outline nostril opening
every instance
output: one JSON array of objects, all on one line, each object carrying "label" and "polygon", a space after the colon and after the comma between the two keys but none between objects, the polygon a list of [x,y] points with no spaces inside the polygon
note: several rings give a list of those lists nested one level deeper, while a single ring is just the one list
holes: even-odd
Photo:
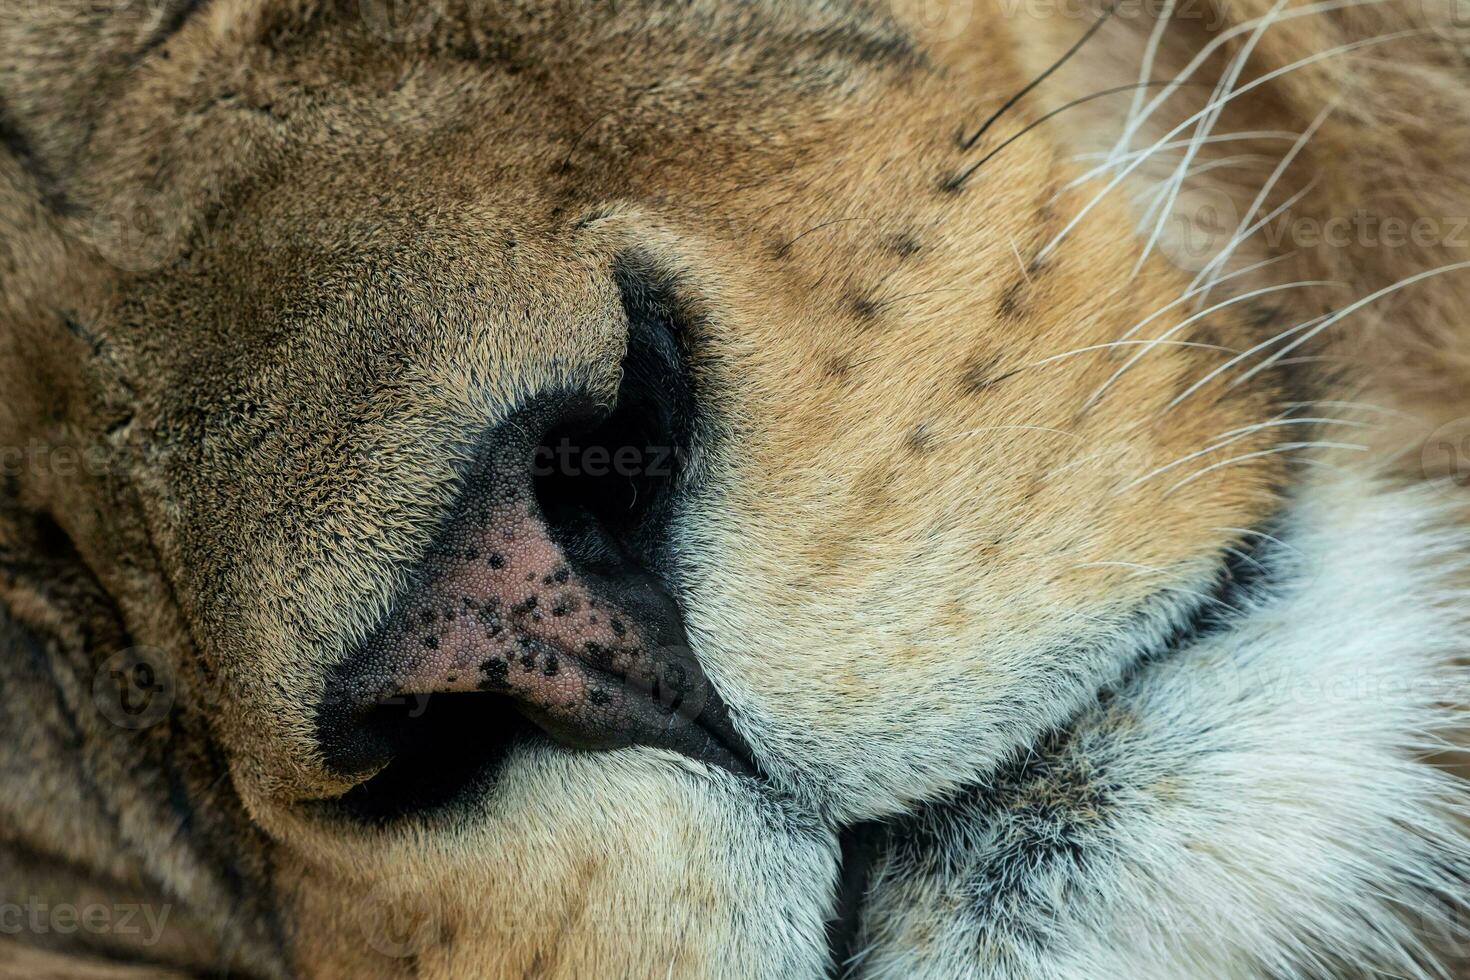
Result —
[{"label": "nostril opening", "polygon": [[633,393],[626,393],[613,412],[601,420],[580,420],[560,425],[547,434],[536,453],[532,479],[537,502],[554,539],[575,558],[605,566],[612,556],[598,554],[596,540],[607,535],[625,550],[637,552],[650,531],[650,522],[666,498],[673,473],[671,440],[660,424],[656,408]]},{"label": "nostril opening", "polygon": [[608,552],[612,543],[627,556],[646,562],[659,543],[691,439],[695,408],[687,356],[682,346],[683,326],[677,303],[667,290],[651,286],[646,277],[625,270],[618,275],[630,330],[621,383],[612,411],[602,414],[585,413],[571,416],[551,428],[534,451],[533,476],[536,499],[556,541],[573,557],[595,564],[618,564]]},{"label": "nostril opening", "polygon": [[360,716],[354,736],[379,759],[390,760],[377,774],[330,803],[339,813],[363,821],[381,823],[405,816],[439,809],[490,781],[514,742],[537,731],[509,697],[487,691],[404,695],[372,705]]}]

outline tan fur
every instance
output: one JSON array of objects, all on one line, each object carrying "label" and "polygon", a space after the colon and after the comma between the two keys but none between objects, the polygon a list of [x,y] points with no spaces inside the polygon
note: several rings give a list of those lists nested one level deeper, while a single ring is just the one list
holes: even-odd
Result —
[{"label": "tan fur", "polygon": [[[38,778],[1,804],[0,841],[177,905],[186,939],[134,955],[185,969],[227,963],[247,976],[732,976],[743,956],[771,971],[818,969],[842,824],[888,816],[977,780],[1095,697],[1118,663],[1071,659],[1071,642],[1164,589],[1198,589],[1237,529],[1271,520],[1295,480],[1289,427],[1259,430],[1159,479],[1136,480],[1300,399],[1371,400],[1405,414],[1369,436],[1398,479],[1420,479],[1422,438],[1470,411],[1470,272],[1437,276],[1365,309],[1298,353],[1318,359],[1173,399],[1235,350],[1413,274],[1470,257],[1465,246],[1309,248],[1211,298],[1296,279],[1344,283],[1271,295],[1269,326],[1245,303],[1202,319],[1173,346],[1156,347],[1089,403],[1136,349],[1092,350],[1177,298],[1190,277],[1158,250],[1132,275],[1144,245],[1129,205],[1145,174],[1102,200],[1053,252],[1037,255],[1104,183],[1062,189],[1087,166],[1074,155],[1110,144],[1129,95],[1068,111],[1012,144],[955,191],[945,181],[1051,106],[1132,80],[1152,20],[1123,16],[968,153],[956,141],[1074,42],[1090,21],[978,6],[968,26],[939,38],[914,9],[436,2],[422,27],[390,40],[358,4],[214,0],[150,48],[159,20],[141,3],[107,12],[63,0],[0,12],[0,120],[16,134],[0,169],[0,445],[42,448],[0,497],[3,636],[27,637],[57,663],[82,750],[45,727],[27,738]],[[310,728],[325,669],[364,637],[453,498],[462,444],[527,394],[566,384],[613,398],[625,335],[609,265],[631,249],[672,272],[698,314],[697,380],[730,432],[682,526],[691,639],[772,779],[757,787],[656,752],[591,756],[543,746],[517,752],[505,784],[461,820],[373,833],[318,822],[305,804],[349,788],[322,765]],[[1267,211],[1315,177],[1292,215],[1322,220],[1360,208],[1405,217],[1470,213],[1470,80],[1460,51],[1430,31],[1287,74],[1229,110],[1230,129],[1303,131],[1329,99],[1342,100],[1264,205]],[[158,728],[121,733],[91,708],[92,672],[127,646],[164,652],[178,683],[177,707]],[[1425,24],[1418,4],[1388,3],[1288,23],[1256,47],[1253,75],[1350,41]],[[1243,215],[1285,144],[1208,147],[1200,160],[1258,152],[1213,185]],[[377,950],[362,915],[378,901],[431,922],[400,956]],[[1224,64],[1211,65],[1134,144],[1143,147],[1205,102]],[[1160,51],[1157,79],[1179,71],[1213,28],[1183,21]],[[1270,9],[1252,0],[1211,11],[1228,27]],[[817,744],[853,745],[868,768],[837,764]],[[761,910],[788,909],[776,943]],[[1256,241],[1230,267],[1271,257]],[[1187,482],[1209,463],[1253,455]]]}]

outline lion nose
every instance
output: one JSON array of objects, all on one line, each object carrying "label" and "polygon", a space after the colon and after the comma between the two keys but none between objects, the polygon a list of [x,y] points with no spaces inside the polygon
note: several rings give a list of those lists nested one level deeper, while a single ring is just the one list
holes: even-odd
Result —
[{"label": "lion nose", "polygon": [[652,568],[668,495],[676,484],[679,432],[661,412],[666,400],[637,390],[638,373],[627,373],[613,413],[600,415],[574,396],[543,399],[496,428],[408,589],[369,639],[331,674],[318,713],[318,743],[328,767],[363,790],[391,784],[396,808],[417,806],[410,798],[436,799],[482,771],[514,738],[532,728],[566,746],[591,750],[643,745],[673,750],[743,774],[754,772],[747,748],[731,723],[728,711],[688,648],[679,607]]}]

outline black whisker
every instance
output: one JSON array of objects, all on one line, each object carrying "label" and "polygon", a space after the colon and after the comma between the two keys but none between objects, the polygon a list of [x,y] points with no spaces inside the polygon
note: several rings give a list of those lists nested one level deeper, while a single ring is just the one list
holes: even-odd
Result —
[{"label": "black whisker", "polygon": [[856,215],[826,220],[803,231],[791,239],[787,241],[776,250],[776,257],[781,258],[788,254],[791,248],[803,238],[813,233],[832,226],[854,221],[873,221],[878,220],[871,215]]},{"label": "black whisker", "polygon": [[575,136],[558,168],[557,173],[565,173],[571,169],[572,158],[583,140],[596,125],[615,114],[611,109],[598,116],[584,126]]},{"label": "black whisker", "polygon": [[998,109],[967,139],[962,141],[961,145],[964,150],[970,149],[993,124],[1023,98],[1063,65],[1081,49],[1116,11],[1119,0],[1113,0],[1103,10],[1097,19],[1074,45],[1029,83],[1013,95]]},{"label": "black whisker", "polygon": [[980,168],[1003,150],[1038,126],[1067,110],[1104,97],[1132,90],[1176,84],[1182,87],[1203,85],[1203,82],[1176,82],[1172,80],[1157,80],[1114,87],[1075,99],[1046,113],[1003,141],[979,160],[943,183],[944,190],[957,190]]}]

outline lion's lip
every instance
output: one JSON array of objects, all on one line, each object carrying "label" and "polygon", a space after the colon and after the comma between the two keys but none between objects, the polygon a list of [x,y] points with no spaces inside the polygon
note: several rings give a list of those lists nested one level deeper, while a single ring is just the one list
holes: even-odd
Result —
[{"label": "lion's lip", "polygon": [[734,726],[724,703],[701,675],[682,684],[682,690],[665,694],[639,679],[616,675],[569,657],[562,660],[563,681],[581,688],[608,692],[598,715],[564,714],[497,692],[462,690],[418,694],[409,692],[388,698],[369,711],[379,714],[374,723],[391,729],[394,754],[373,771],[360,773],[359,782],[344,794],[301,803],[325,816],[377,822],[438,811],[488,791],[515,743],[540,735],[572,751],[604,751],[636,747],[663,749],[742,778],[763,778],[749,745]]},{"label": "lion's lip", "polygon": [[660,662],[654,653],[651,667],[639,667],[627,675],[599,669],[581,658],[563,658],[561,670],[588,702],[597,702],[595,709],[563,713],[541,702],[521,702],[520,711],[553,739],[571,748],[601,751],[638,745],[666,749],[744,776],[760,774],[749,745],[734,727],[728,709],[692,656],[681,651]]}]

